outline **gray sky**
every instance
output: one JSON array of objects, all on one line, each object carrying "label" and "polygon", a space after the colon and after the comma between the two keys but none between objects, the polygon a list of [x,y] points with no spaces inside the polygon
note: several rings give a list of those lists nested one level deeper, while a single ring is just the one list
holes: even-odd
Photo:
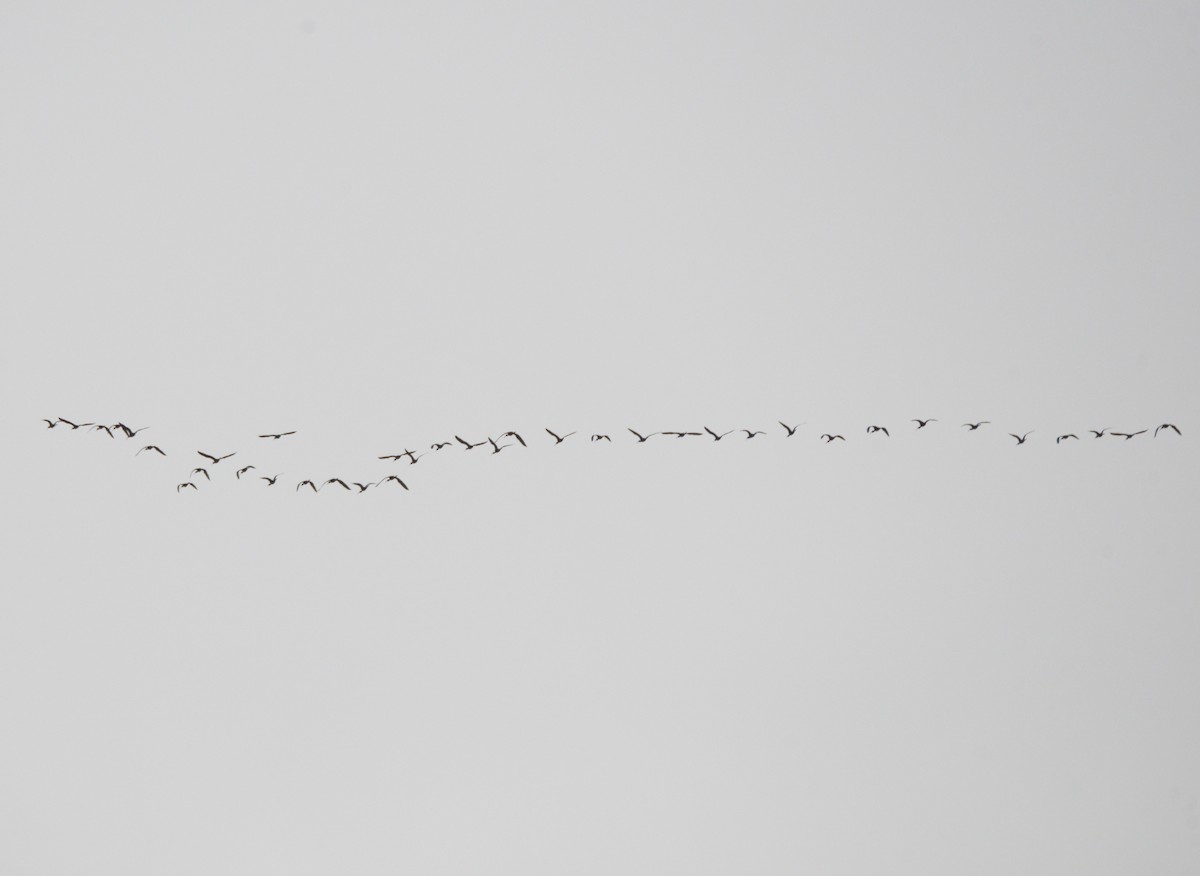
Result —
[{"label": "gray sky", "polygon": [[[183,4],[6,3],[0,14],[0,271],[6,551],[0,562],[0,870],[16,873],[830,873],[1187,873],[1200,865],[1200,598],[1196,585],[1200,177],[1200,10],[1194,4],[1028,3]],[[375,458],[459,434],[478,440],[513,427],[531,443],[496,456],[447,450],[412,467]],[[624,429],[769,428],[764,439],[636,444]],[[396,470],[413,491],[296,495],[299,478],[378,478]],[[152,426],[134,441],[41,426],[43,415]],[[1139,429],[1176,421],[1185,434],[1053,444],[1061,431]],[[195,495],[175,495],[198,451],[236,452]],[[231,477],[235,462],[285,474],[277,490]],[[288,428],[301,434],[268,444],[254,435]],[[542,428],[581,433],[556,448]],[[162,444],[169,457],[132,454],[143,442]],[[776,420],[808,423],[785,441]],[[1020,449],[1005,433],[1036,430]],[[918,435],[909,417],[940,419]]]}]

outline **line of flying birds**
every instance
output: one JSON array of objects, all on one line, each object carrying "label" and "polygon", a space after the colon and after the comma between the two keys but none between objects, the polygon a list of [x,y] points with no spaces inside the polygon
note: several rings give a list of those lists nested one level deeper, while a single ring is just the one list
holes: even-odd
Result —
[{"label": "line of flying birds", "polygon": [[[378,460],[399,461],[406,458],[411,466],[428,454],[459,446],[468,451],[489,445],[493,455],[513,446],[529,447],[524,438],[513,429],[494,437],[474,443],[454,434],[453,440],[434,442],[426,451],[419,453],[406,449],[399,453],[380,455]],[[296,492],[309,488],[315,493],[328,486],[338,486],[347,491],[361,494],[371,488],[394,482],[408,492],[409,486],[397,475],[388,475],[378,481],[347,481],[339,477],[328,478],[319,484],[310,478],[296,483]],[[626,429],[640,445],[656,435],[676,438],[707,437],[718,443],[730,435],[741,433],[749,440],[769,434],[762,430],[740,429],[718,432],[706,426],[700,431],[659,431],[643,434],[631,428]],[[121,422],[110,424],[75,422],[60,417],[53,419],[42,418],[50,430],[64,425],[74,430],[104,431],[111,439],[121,432],[128,440],[150,427],[132,428]],[[207,467],[199,466],[189,471],[188,480],[176,484],[177,493],[186,489],[199,490],[196,480],[201,476],[208,482],[213,480]],[[1148,432],[1148,428],[1130,432],[1113,431],[1110,427],[1088,430],[1094,439],[1109,436],[1128,440]],[[207,465],[214,466],[236,455],[237,451],[218,455],[196,450],[196,454],[208,461]],[[573,431],[561,435],[546,427],[546,432],[557,446],[578,433]],[[147,452],[165,457],[167,453],[156,444],[146,444],[136,451],[135,456]],[[297,434],[298,430],[259,434],[260,439],[277,440]],[[1181,437],[1182,431],[1173,423],[1162,423],[1153,430],[1153,438],[1166,429]],[[890,438],[890,431],[886,426],[873,424],[866,427],[867,435],[881,434]],[[793,425],[778,421],[787,438],[792,438],[805,423]],[[824,433],[818,437],[827,444],[846,440],[843,434]],[[935,418],[913,418],[917,431],[939,421]],[[1025,444],[1033,430],[1021,434],[1009,433],[1018,446]],[[238,481],[257,467],[251,464],[236,469],[235,476]],[[969,432],[975,432],[992,421],[962,423]],[[610,434],[592,433],[590,442],[613,442]],[[269,487],[274,487],[281,474],[257,477]],[[1066,433],[1055,437],[1055,444],[1079,438],[1078,434]],[[497,443],[511,437],[515,442]]]}]

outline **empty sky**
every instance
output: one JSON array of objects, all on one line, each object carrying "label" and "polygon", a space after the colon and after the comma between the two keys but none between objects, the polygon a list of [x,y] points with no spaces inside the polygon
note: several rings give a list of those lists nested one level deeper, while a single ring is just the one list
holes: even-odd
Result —
[{"label": "empty sky", "polygon": [[[0,625],[0,871],[19,873],[765,873],[1184,873],[1200,866],[1200,608],[1196,570],[1200,188],[1200,9],[1189,3],[124,3],[7,3],[0,12],[0,296],[6,474]],[[448,450],[411,468],[375,458],[461,434],[476,440],[514,427],[531,443],[494,457]],[[299,478],[377,478],[396,469],[413,491],[297,496]],[[55,416],[144,426],[169,457],[131,455],[143,442],[41,426]],[[772,429],[764,439],[635,444],[626,431],[703,427]],[[195,495],[175,495],[199,451],[236,452]],[[1086,428],[1143,429],[1171,420],[1185,435],[1092,440]],[[277,490],[231,478],[234,461],[284,475]],[[254,435],[289,428],[300,434],[268,445]],[[581,434],[554,448],[543,427]],[[830,429],[849,439],[828,449],[815,436]],[[775,420],[808,423],[786,441]],[[1005,433],[1036,430],[1019,450]],[[909,417],[940,419],[918,435]]]}]

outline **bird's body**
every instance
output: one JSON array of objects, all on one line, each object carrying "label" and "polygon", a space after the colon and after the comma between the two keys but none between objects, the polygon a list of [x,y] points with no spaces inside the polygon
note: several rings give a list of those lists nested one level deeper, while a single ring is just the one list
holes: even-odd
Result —
[{"label": "bird's body", "polygon": [[156,452],[163,456],[166,456],[165,452],[162,449],[155,445],[147,445],[140,449],[134,455],[138,455],[142,452],[147,450],[151,450]]},{"label": "bird's body", "polygon": [[115,437],[112,432],[112,430],[109,426],[101,424],[97,424],[92,426],[92,431],[98,431],[102,430],[106,432],[111,439]]},{"label": "bird's body", "polygon": [[218,457],[201,451],[195,451],[200,455],[210,460],[214,465],[219,463],[221,460],[229,458],[236,454],[236,452],[223,455]]},{"label": "bird's body", "polygon": [[365,492],[373,484],[363,484],[359,482],[352,482],[352,485],[358,489],[359,493]]},{"label": "bird's body", "polygon": [[57,422],[70,426],[73,431],[83,427],[95,425],[94,423],[81,423],[77,424],[64,418],[59,417]]},{"label": "bird's body", "polygon": [[716,441],[718,442],[728,435],[738,430],[730,430],[724,433],[719,434],[708,427],[706,425],[703,430]]},{"label": "bird's body", "polygon": [[1056,444],[1061,443],[1065,439],[1074,439],[1078,440],[1078,435],[1071,433],[1060,435],[1056,438]]},{"label": "bird's body", "polygon": [[377,482],[376,486],[378,486],[389,481],[393,481],[399,484],[406,491],[410,490],[403,480],[394,475],[390,475]]},{"label": "bird's body", "polygon": [[1117,437],[1121,437],[1127,440],[1144,433],[1148,430],[1144,429],[1133,433],[1110,432],[1111,435]]},{"label": "bird's body", "polygon": [[257,468],[253,465],[248,465],[236,471],[236,478],[240,479],[242,475],[250,470]]},{"label": "bird's body", "polygon": [[505,448],[513,446],[512,444],[501,445],[497,445],[496,441],[489,437],[488,441],[491,445],[493,449],[493,455],[500,453]]},{"label": "bird's body", "polygon": [[606,434],[594,434],[590,437],[592,442],[603,440],[607,441],[611,443],[611,437]]},{"label": "bird's body", "polygon": [[560,436],[547,428],[544,429],[549,435],[555,439],[555,444],[561,444],[567,438],[577,433],[573,431],[562,436]]},{"label": "bird's body", "polygon": [[527,447],[526,443],[520,435],[516,432],[511,430],[504,433],[502,433],[501,437],[514,437],[521,446]]},{"label": "bird's body", "polygon": [[142,431],[145,431],[148,427],[142,427],[138,429],[132,429],[122,422],[113,424],[112,428],[121,430],[125,435],[127,439],[133,437]]},{"label": "bird's body", "polygon": [[665,431],[660,434],[681,438],[689,436],[699,436],[703,434],[702,432],[687,432],[669,431]]},{"label": "bird's body", "polygon": [[977,430],[981,426],[985,424],[989,424],[991,421],[980,421],[975,423],[964,423],[963,426],[967,427],[969,431],[973,431]]},{"label": "bird's body", "polygon": [[470,450],[476,447],[481,446],[488,442],[471,443],[460,437],[456,435],[455,439],[464,446],[466,450]]},{"label": "bird's body", "polygon": [[763,431],[758,431],[746,429],[738,430],[744,432],[746,435],[746,439],[749,440],[755,437],[762,435],[766,435],[767,433]]},{"label": "bird's body", "polygon": [[1106,427],[1100,430],[1088,430],[1093,434],[1094,438],[1099,438],[1104,436],[1110,427]]},{"label": "bird's body", "polygon": [[274,486],[279,475],[271,477],[261,476],[259,478],[267,482],[267,487]]},{"label": "bird's body", "polygon": [[819,437],[823,440],[828,444],[830,444],[835,440],[840,440],[845,441],[844,436],[839,434],[830,434],[826,433]]},{"label": "bird's body", "polygon": [[306,486],[310,487],[314,493],[318,492],[318,488],[312,480],[305,479],[298,483],[296,490],[297,491]]},{"label": "bird's body", "polygon": [[804,425],[804,423],[797,424],[794,426],[790,426],[782,421],[777,421],[786,431],[786,437],[790,438],[794,435],[800,426]]},{"label": "bird's body", "polygon": [[1011,437],[1015,438],[1017,442],[1017,446],[1019,446],[1025,442],[1030,434],[1032,434],[1032,430],[1022,435],[1018,435],[1014,433],[1009,433]]},{"label": "bird's body", "polygon": [[212,479],[206,469],[197,467],[193,469],[188,475],[193,475],[198,473],[203,474],[207,481]]},{"label": "bird's body", "polygon": [[297,430],[288,431],[279,433],[271,433],[259,435],[257,437],[278,440],[283,437],[295,434]]},{"label": "bird's body", "polygon": [[1163,429],[1169,429],[1174,431],[1177,435],[1181,436],[1181,432],[1178,427],[1173,424],[1165,423],[1155,428],[1154,437],[1157,437],[1158,432]]},{"label": "bird's body", "polygon": [[326,480],[322,485],[322,488],[327,485],[332,484],[337,484],[343,487],[345,490],[350,491],[351,488],[342,479],[334,477]]},{"label": "bird's body", "polygon": [[890,437],[890,433],[886,427],[876,425],[872,425],[867,427],[866,432],[870,434],[878,432],[882,432],[885,436]]},{"label": "bird's body", "polygon": [[181,491],[184,488],[190,487],[194,490],[198,490],[197,486],[193,483],[191,481],[177,484],[177,493]]},{"label": "bird's body", "polygon": [[644,436],[632,429],[627,427],[630,432],[635,435],[639,443],[644,443],[651,437],[660,433],[654,432]]},{"label": "bird's body", "polygon": [[59,420],[52,420],[43,418],[43,422],[47,423],[47,428],[52,429],[56,427],[59,423]]},{"label": "bird's body", "polygon": [[430,449],[434,451],[439,451],[444,448],[452,445],[453,442],[436,442],[430,446]]},{"label": "bird's body", "polygon": [[917,430],[921,429],[927,426],[931,422],[937,422],[936,418],[929,418],[924,420],[918,419],[913,419],[909,421],[917,423]]}]

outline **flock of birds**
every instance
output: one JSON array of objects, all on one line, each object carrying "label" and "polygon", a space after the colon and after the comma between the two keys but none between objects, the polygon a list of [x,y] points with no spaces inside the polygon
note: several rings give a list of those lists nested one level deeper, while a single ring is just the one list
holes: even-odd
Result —
[{"label": "flock of birds", "polygon": [[[467,451],[490,446],[493,456],[512,446],[529,447],[522,435],[512,429],[481,441],[469,441],[457,435],[452,440],[436,441],[420,454],[411,450],[378,456],[379,460],[397,462],[406,459],[411,466],[425,456],[458,446]],[[313,479],[301,479],[295,486],[296,493],[309,488],[315,493],[333,485],[358,494],[393,483],[407,492],[410,487],[397,475],[388,475],[377,481],[348,481],[339,477],[326,478],[319,484]],[[659,431],[643,434],[631,428],[626,429],[640,445],[657,436],[677,438],[709,438],[717,443],[731,435],[742,433],[749,440],[769,434],[763,430],[739,429],[717,432],[706,426],[700,431]],[[150,427],[134,429],[121,422],[110,424],[72,421],[59,417],[54,419],[42,418],[49,430],[65,426],[74,432],[80,429],[106,433],[111,440],[121,433],[127,441]],[[196,454],[207,462],[191,469],[185,480],[176,484],[176,492],[199,489],[197,481],[212,482],[209,469],[237,455],[237,451],[218,455],[196,450]],[[258,478],[268,487],[275,487],[281,475],[249,475],[258,468],[250,464],[235,469],[235,478],[240,481],[245,476]],[[1128,432],[1116,431],[1107,428],[1088,430],[1095,440],[1107,436],[1129,440],[1148,432],[1149,428]],[[168,453],[156,444],[146,444],[136,451],[134,457],[146,453],[167,457]],[[259,434],[257,438],[275,441],[298,434],[298,430]],[[1153,430],[1153,438],[1163,431],[1181,436],[1181,430],[1173,423],[1162,423]],[[866,427],[866,434],[891,438],[887,426],[871,424]],[[547,427],[546,432],[557,446],[579,433],[573,431],[560,435]],[[786,438],[792,438],[805,423],[793,425],[778,421]],[[824,433],[818,437],[827,444],[847,440],[843,434]],[[935,418],[913,418],[918,432],[939,420]],[[1020,447],[1035,433],[1031,430],[1022,434],[1008,433]],[[961,427],[973,433],[991,422],[985,421],[963,423]],[[590,437],[591,442],[612,442],[612,435],[594,432]],[[1080,438],[1074,432],[1055,437],[1055,444]],[[500,443],[509,437],[512,441]]]}]

